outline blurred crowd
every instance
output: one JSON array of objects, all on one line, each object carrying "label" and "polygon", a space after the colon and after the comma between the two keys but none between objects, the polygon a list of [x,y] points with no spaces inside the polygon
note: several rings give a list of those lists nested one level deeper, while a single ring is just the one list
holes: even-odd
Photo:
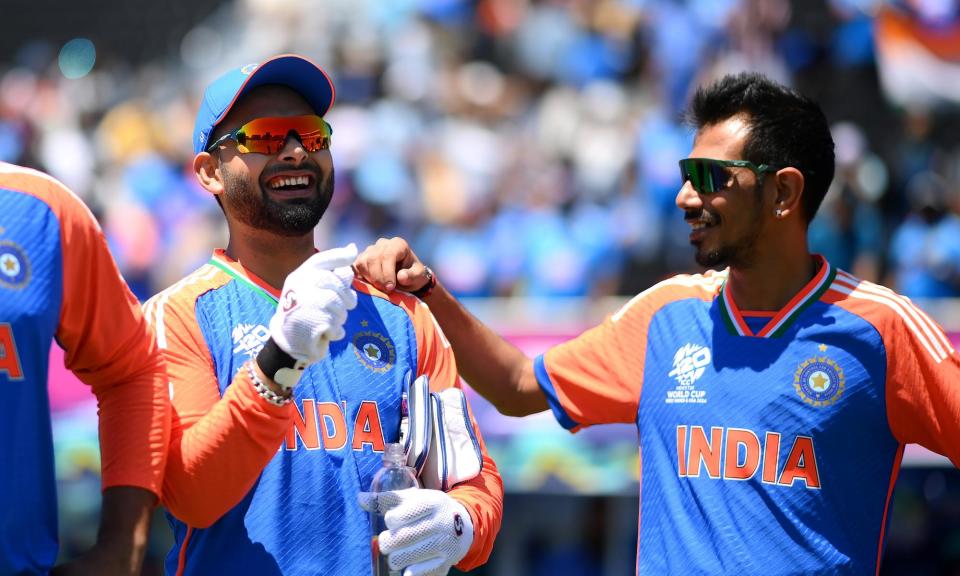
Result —
[{"label": "blurred crowd", "polygon": [[[758,70],[820,100],[833,126],[838,165],[834,184],[810,231],[811,247],[851,272],[919,298],[960,296],[960,13],[952,0],[233,0],[201,18],[160,57],[135,64],[95,43],[63,46],[37,39],[0,58],[0,159],[49,171],[81,195],[102,222],[115,257],[136,294],[143,300],[205,262],[226,237],[219,206],[196,183],[191,169],[193,121],[202,86],[227,69],[283,52],[301,53],[324,67],[334,79],[338,100],[326,118],[332,124],[337,193],[317,232],[317,246],[370,243],[380,236],[404,235],[450,289],[461,296],[590,297],[634,294],[670,273],[695,270],[685,224],[673,201],[680,184],[677,161],[689,152],[693,132],[683,123],[682,112],[694,87],[730,72]],[[954,574],[960,554],[955,517],[960,498],[955,477],[918,469],[905,472],[898,494],[885,574]],[[95,531],[96,475],[93,405],[57,419],[61,484],[65,555],[86,548]],[[570,552],[552,540],[526,546],[537,530],[520,531],[485,573],[560,573],[574,565],[579,573],[620,573],[632,563],[631,518],[604,520],[617,544],[599,552],[588,537]],[[157,572],[170,535],[159,520],[146,573]],[[516,497],[516,518],[535,518],[543,499]],[[622,504],[621,490],[605,495],[612,511],[636,509]],[[596,505],[580,519],[595,537]],[[509,466],[512,454],[502,450],[497,457]],[[951,510],[942,519],[928,510]],[[565,497],[568,508],[583,504]]]},{"label": "blurred crowd", "polygon": [[865,279],[884,282],[916,298],[960,295],[960,227],[956,138],[957,106],[942,90],[897,90],[898,56],[903,30],[937,39],[935,55],[947,67],[960,52],[958,8],[946,1],[761,0],[235,0],[195,24],[171,54],[134,68],[118,54],[99,53],[89,74],[69,74],[57,45],[26,43],[0,70],[0,159],[42,168],[66,182],[91,205],[103,224],[123,272],[139,297],[146,298],[204,262],[225,237],[217,204],[193,182],[190,140],[199,87],[230,67],[284,52],[303,53],[331,72],[337,88],[337,103],[327,117],[334,129],[333,150],[337,174],[335,200],[317,232],[317,246],[370,242],[381,236],[403,235],[460,296],[594,296],[634,294],[670,272],[694,270],[684,224],[673,200],[679,185],[677,163],[690,149],[692,134],[680,117],[693,87],[728,72],[756,69],[821,100],[834,127],[838,161],[837,180],[810,232],[813,248]]}]

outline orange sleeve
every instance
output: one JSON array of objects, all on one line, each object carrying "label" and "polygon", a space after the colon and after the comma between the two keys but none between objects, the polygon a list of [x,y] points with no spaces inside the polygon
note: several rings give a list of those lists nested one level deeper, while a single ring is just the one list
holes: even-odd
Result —
[{"label": "orange sleeve", "polygon": [[[474,540],[466,555],[455,567],[462,571],[467,571],[483,564],[488,560],[501,525],[503,510],[503,484],[496,464],[487,452],[484,441],[468,404],[471,422],[481,450],[483,465],[480,475],[453,487],[449,493],[469,511],[474,529]],[[461,386],[452,349],[450,345],[426,304],[411,296],[402,296],[402,305],[411,317],[416,330],[418,353],[418,374],[429,374],[431,391]]]},{"label": "orange sleeve", "polygon": [[907,299],[883,287],[861,281],[851,296],[836,302],[842,307],[860,316],[872,324],[882,337],[886,358],[886,396],[888,422],[895,438],[902,443],[916,443],[949,458],[956,467],[960,465],[960,358],[939,325]]},{"label": "orange sleeve", "polygon": [[5,185],[23,189],[46,202],[60,220],[63,276],[63,297],[56,338],[65,351],[65,366],[91,387],[97,399],[99,411],[99,435],[102,465],[102,489],[117,486],[133,486],[147,489],[160,496],[170,427],[169,403],[165,393],[164,366],[155,341],[142,316],[138,302],[125,283],[109,251],[102,231],[85,205],[62,184],[40,173],[28,171],[13,175],[5,174]]},{"label": "orange sleeve", "polygon": [[221,398],[212,359],[195,317],[194,306],[198,282],[178,291],[178,285],[156,296],[146,304],[147,315],[156,332],[167,363],[173,412],[170,451],[166,472],[163,503],[174,516],[190,526],[200,528],[208,527],[239,502],[249,491],[270,459],[275,455],[291,423],[292,405],[276,406],[261,398],[256,392],[245,369],[239,370]]},{"label": "orange sleeve", "polygon": [[960,361],[954,348],[944,339],[948,355],[937,362],[916,338],[908,337],[902,332],[892,337],[886,347],[888,354],[888,375],[886,395],[888,410],[888,417],[893,434],[901,443],[916,443],[949,458],[955,466],[960,467]]},{"label": "orange sleeve", "polygon": [[637,418],[643,381],[648,338],[648,329],[655,313],[668,303],[687,298],[711,299],[714,295],[712,277],[680,276],[659,284],[638,295],[602,323],[571,340],[553,347],[535,361],[535,370],[538,380],[558,421],[567,428],[575,432],[585,426],[607,423],[634,423]]}]

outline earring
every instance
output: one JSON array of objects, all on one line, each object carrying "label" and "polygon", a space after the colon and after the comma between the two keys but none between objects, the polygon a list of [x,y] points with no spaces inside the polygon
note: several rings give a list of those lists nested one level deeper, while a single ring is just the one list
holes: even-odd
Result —
[{"label": "earring", "polygon": [[779,219],[780,218],[782,218],[783,212],[784,211],[780,208],[777,208],[775,211],[775,217]]}]

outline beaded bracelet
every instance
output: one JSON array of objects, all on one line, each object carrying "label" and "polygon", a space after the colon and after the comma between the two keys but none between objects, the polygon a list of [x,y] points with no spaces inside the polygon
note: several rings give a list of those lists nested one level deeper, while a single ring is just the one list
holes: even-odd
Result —
[{"label": "beaded bracelet", "polygon": [[259,377],[254,368],[252,362],[247,362],[247,369],[253,386],[259,395],[268,402],[277,406],[283,406],[292,402],[292,396],[286,396],[278,394],[270,389]]}]

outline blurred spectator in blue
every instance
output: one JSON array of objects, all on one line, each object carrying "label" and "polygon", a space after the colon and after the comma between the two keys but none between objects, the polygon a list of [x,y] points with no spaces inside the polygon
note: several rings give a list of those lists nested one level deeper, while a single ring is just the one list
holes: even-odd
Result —
[{"label": "blurred spectator in blue", "polygon": [[832,128],[836,149],[836,170],[834,180],[815,219],[811,223],[808,233],[811,250],[823,254],[831,263],[865,280],[876,282],[880,280],[881,266],[884,253],[884,232],[882,215],[877,203],[885,192],[888,180],[883,162],[868,150],[863,132],[855,125],[848,123],[839,123]]},{"label": "blurred spectator in blue", "polygon": [[912,298],[957,297],[960,293],[960,218],[954,210],[955,192],[942,177],[931,172],[925,172],[916,175],[909,181],[906,192],[911,212],[893,234],[890,256],[896,290]]}]

